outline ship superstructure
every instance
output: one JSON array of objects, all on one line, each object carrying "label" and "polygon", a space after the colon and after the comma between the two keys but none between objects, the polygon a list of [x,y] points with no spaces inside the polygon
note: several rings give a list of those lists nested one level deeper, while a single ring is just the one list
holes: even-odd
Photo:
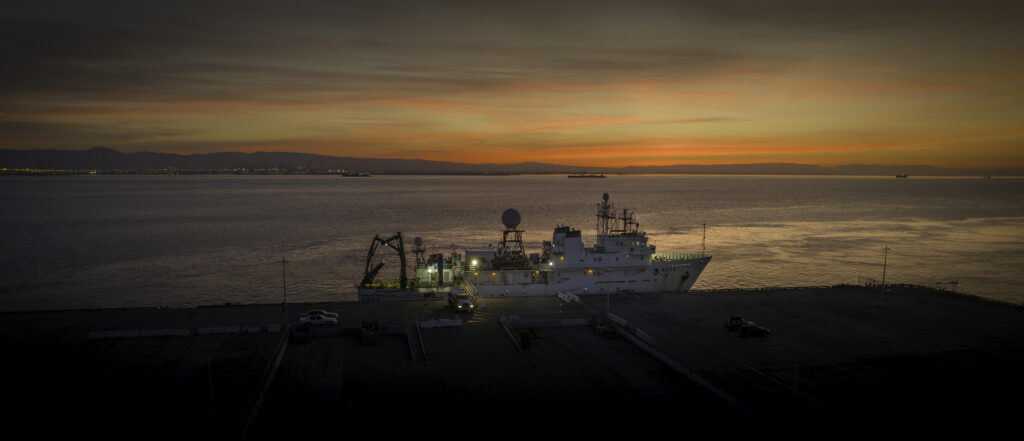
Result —
[{"label": "ship superstructure", "polygon": [[625,209],[616,212],[606,192],[597,207],[595,244],[591,247],[584,246],[582,231],[563,225],[554,228],[551,241],[543,241],[541,252],[527,255],[522,242],[522,230],[517,229],[521,219],[517,210],[509,209],[502,214],[502,221],[505,226],[499,246],[495,249],[467,250],[464,257],[454,252],[447,256],[435,255],[421,263],[417,258],[416,275],[409,287],[386,292],[374,285],[364,283],[359,289],[360,300],[379,300],[398,297],[429,297],[455,289],[467,291],[476,296],[488,297],[553,295],[560,292],[582,295],[612,293],[685,291],[691,288],[712,257],[705,254],[659,254],[649,240],[632,211]]}]

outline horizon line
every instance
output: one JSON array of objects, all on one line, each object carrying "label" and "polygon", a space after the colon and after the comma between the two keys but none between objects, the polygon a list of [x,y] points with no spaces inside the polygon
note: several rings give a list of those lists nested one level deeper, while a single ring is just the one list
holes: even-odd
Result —
[{"label": "horizon line", "polygon": [[[384,161],[418,161],[475,166],[511,166],[531,164],[572,168],[583,170],[618,170],[636,168],[663,168],[684,166],[691,167],[738,166],[783,165],[815,167],[826,169],[855,166],[870,167],[920,167],[951,171],[969,172],[974,171],[991,171],[1024,175],[1024,170],[980,167],[976,168],[953,168],[941,166],[922,164],[847,163],[834,165],[794,162],[733,162],[711,163],[685,163],[638,165],[628,165],[613,167],[605,167],[585,166],[535,161],[509,162],[485,162],[477,163],[417,158],[391,157],[341,156],[321,153],[287,151],[259,150],[250,152],[236,151],[224,151],[204,153],[199,152],[181,153],[175,152],[141,151],[126,152],[114,148],[102,146],[94,146],[86,149],[67,149],[45,148],[23,149],[0,149],[0,151],[33,152],[43,151],[66,152],[87,152],[97,150],[109,150],[123,155],[142,154],[150,154],[173,155],[182,157],[223,154],[240,154],[244,155],[261,154],[283,154],[308,155],[342,159],[379,160]],[[539,174],[561,173],[559,172],[544,172]],[[665,174],[687,174],[670,172]],[[445,174],[443,173],[422,173],[426,174]],[[13,169],[13,167],[1,167],[7,169]],[[643,173],[625,173],[629,174],[645,174]]]}]

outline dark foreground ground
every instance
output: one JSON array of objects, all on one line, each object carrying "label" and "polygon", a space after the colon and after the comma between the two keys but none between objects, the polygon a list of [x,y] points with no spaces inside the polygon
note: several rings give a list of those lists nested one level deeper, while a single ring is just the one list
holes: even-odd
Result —
[{"label": "dark foreground ground", "polygon": [[[3,395],[14,407],[4,412],[5,424],[50,435],[209,439],[330,438],[368,429],[377,434],[450,434],[462,427],[486,427],[495,434],[554,427],[598,433],[605,428],[707,426],[720,430],[829,424],[833,428],[896,424],[903,427],[1011,423],[1021,414],[1020,395],[1024,390],[1024,308],[915,287],[895,287],[883,297],[875,287],[828,288],[582,297],[582,303],[555,297],[488,299],[475,314],[456,314],[440,301],[287,305],[241,305],[176,309],[142,309],[0,313]],[[307,342],[293,339],[279,328],[313,307],[338,312],[339,326],[314,328]],[[726,318],[738,314],[772,331],[767,337],[745,337],[724,327]]]}]

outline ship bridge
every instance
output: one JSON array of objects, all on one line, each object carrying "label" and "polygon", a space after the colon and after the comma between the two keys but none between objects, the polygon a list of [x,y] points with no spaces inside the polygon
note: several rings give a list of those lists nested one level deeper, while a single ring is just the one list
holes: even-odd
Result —
[{"label": "ship bridge", "polygon": [[649,266],[656,247],[649,244],[647,234],[641,230],[633,211],[624,209],[620,212],[616,212],[612,205],[608,203],[609,196],[606,192],[597,208],[596,244],[590,248],[584,248],[581,231],[565,226],[555,228],[551,242],[545,242],[544,251],[550,269],[565,268],[624,268]]},{"label": "ship bridge", "polygon": [[655,251],[655,247],[648,244],[648,239],[645,232],[640,229],[640,225],[635,216],[633,211],[625,209],[618,213],[608,201],[609,197],[608,193],[604,193],[602,202],[598,204],[596,229],[597,235],[596,245],[589,251],[594,253],[613,254],[621,254],[633,256],[643,256],[647,260]]}]

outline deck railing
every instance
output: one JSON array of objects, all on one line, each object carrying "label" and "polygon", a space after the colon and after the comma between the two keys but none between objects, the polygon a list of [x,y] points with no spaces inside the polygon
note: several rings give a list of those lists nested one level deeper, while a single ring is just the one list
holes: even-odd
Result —
[{"label": "deck railing", "polygon": [[656,262],[674,260],[684,260],[705,258],[710,256],[706,254],[694,253],[656,253],[652,255],[651,261]]}]

